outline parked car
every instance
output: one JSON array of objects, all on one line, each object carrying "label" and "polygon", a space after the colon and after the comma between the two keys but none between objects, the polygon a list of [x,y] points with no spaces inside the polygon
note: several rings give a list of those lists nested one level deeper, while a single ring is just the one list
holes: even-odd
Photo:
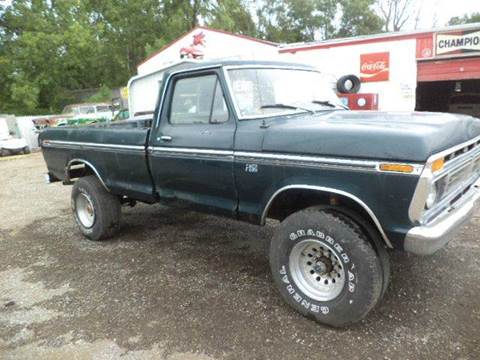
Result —
[{"label": "parked car", "polygon": [[102,240],[114,236],[119,228],[122,204],[132,204],[138,201],[150,204],[159,202],[172,206],[179,205],[264,226],[268,217],[279,221],[270,244],[269,257],[274,282],[285,301],[302,314],[323,324],[343,326],[363,319],[380,301],[388,286],[390,275],[388,247],[418,255],[431,254],[444,246],[471,216],[479,197],[478,185],[480,170],[480,120],[469,116],[437,113],[400,113],[349,111],[342,106],[331,87],[315,69],[304,65],[270,62],[229,61],[197,64],[170,70],[164,75],[160,97],[151,127],[106,126],[82,128],[50,128],[40,134],[49,180],[73,185],[71,200],[73,216],[81,232],[90,240]]},{"label": "parked car", "polygon": [[113,110],[111,105],[107,103],[83,103],[81,104],[74,104],[68,105],[63,109],[62,114],[45,117],[40,117],[34,120],[33,121],[35,128],[40,131],[48,127],[63,126],[77,126],[100,123],[109,122],[116,116],[117,112]]},{"label": "parked car", "polygon": [[57,121],[57,126],[73,125],[76,126],[110,121],[114,117],[115,113],[112,109],[111,105],[107,103],[85,103],[81,104],[74,104],[66,106],[61,114],[65,117]]},{"label": "parked car", "polygon": [[4,156],[16,154],[25,154],[30,153],[30,149],[26,140],[22,138],[16,138],[13,133],[9,131],[7,123],[4,119],[0,118],[0,156]]}]

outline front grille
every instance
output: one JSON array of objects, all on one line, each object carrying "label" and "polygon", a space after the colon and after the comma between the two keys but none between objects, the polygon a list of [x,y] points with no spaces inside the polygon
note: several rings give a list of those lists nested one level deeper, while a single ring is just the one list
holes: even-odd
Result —
[{"label": "front grille", "polygon": [[427,210],[424,215],[426,219],[432,219],[446,209],[455,205],[468,191],[475,182],[479,179],[480,173],[480,140],[463,147],[455,150],[451,153],[445,156],[445,165],[443,170],[439,173],[435,175],[434,182],[437,189],[437,202],[435,206]]},{"label": "front grille", "polygon": [[476,150],[480,149],[480,138],[479,140],[475,140],[474,142],[468,144],[457,149],[451,153],[445,156],[445,164],[446,164],[467,153],[473,151],[471,150]]}]

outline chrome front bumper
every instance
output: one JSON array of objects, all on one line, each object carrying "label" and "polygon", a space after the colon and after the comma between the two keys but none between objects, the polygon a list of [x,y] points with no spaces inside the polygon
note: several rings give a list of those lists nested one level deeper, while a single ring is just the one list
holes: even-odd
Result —
[{"label": "chrome front bumper", "polygon": [[404,244],[404,250],[417,255],[428,255],[432,254],[447,244],[455,235],[461,226],[470,220],[480,196],[480,181],[477,181],[466,194],[464,194],[460,200],[436,218],[430,223],[420,226],[414,227],[407,232]]}]

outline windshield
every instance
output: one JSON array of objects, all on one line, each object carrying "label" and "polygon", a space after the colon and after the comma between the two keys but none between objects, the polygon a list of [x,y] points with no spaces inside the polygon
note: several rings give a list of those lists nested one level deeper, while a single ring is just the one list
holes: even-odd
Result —
[{"label": "windshield", "polygon": [[98,106],[97,107],[97,112],[110,112],[111,110],[109,106],[105,105],[100,105]]},{"label": "windshield", "polygon": [[81,106],[83,107],[76,108],[75,111],[76,114],[94,114],[95,112],[95,107],[93,106]]},{"label": "windshield", "polygon": [[242,69],[232,69],[228,71],[234,98],[242,118],[252,118],[304,111],[330,110],[336,107],[343,108],[338,98],[332,89],[319,72],[306,70],[271,68],[244,68]]}]

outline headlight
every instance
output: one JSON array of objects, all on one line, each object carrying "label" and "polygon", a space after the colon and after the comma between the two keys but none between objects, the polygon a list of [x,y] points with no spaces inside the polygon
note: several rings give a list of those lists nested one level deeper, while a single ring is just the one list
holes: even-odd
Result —
[{"label": "headlight", "polygon": [[434,205],[437,198],[437,190],[435,184],[432,184],[426,200],[426,208],[430,208]]}]

